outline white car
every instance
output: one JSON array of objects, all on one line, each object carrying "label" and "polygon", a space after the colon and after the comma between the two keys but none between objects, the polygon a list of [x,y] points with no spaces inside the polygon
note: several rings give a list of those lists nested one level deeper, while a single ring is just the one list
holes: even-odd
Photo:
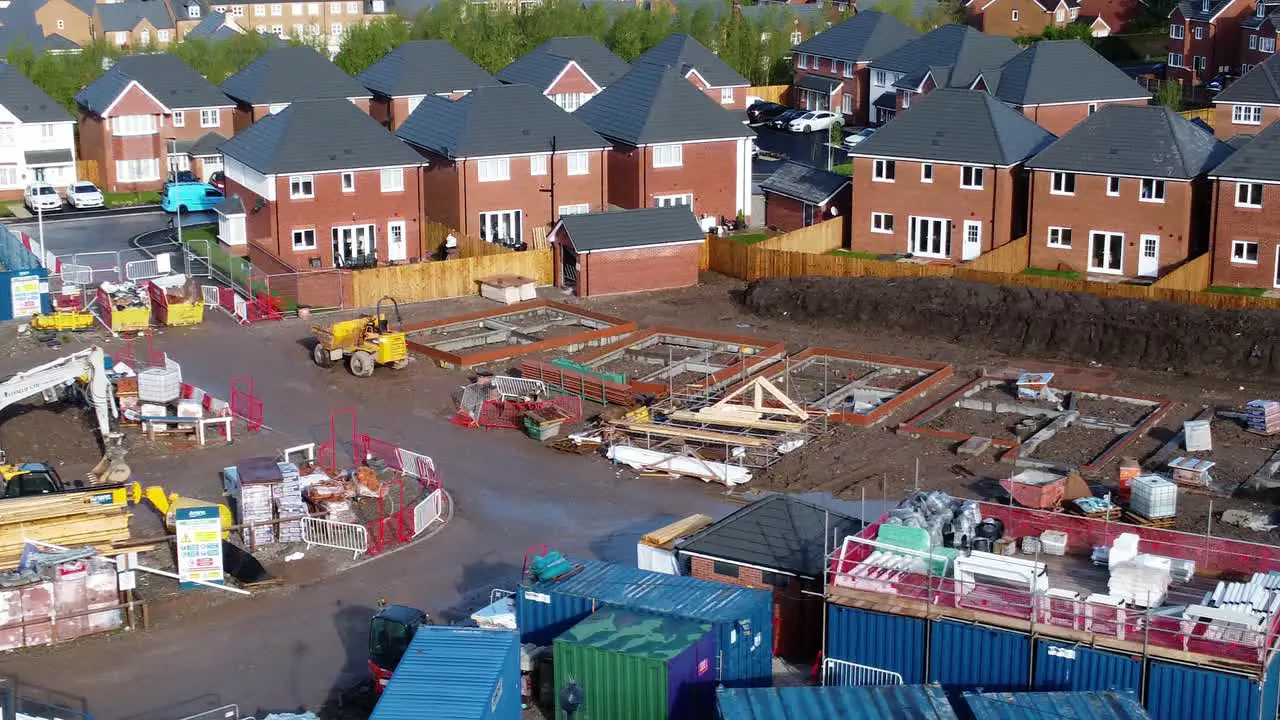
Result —
[{"label": "white car", "polygon": [[41,211],[50,211],[62,209],[63,201],[53,186],[45,182],[34,182],[27,186],[24,192],[24,203],[31,212]]},{"label": "white car", "polygon": [[808,132],[828,129],[834,125],[843,125],[842,116],[826,111],[810,111],[791,121],[787,129],[793,132]]},{"label": "white car", "polygon": [[870,137],[876,132],[876,128],[868,127],[851,134],[844,138],[842,144],[845,149],[851,149],[858,145]]},{"label": "white car", "polygon": [[104,198],[102,193],[93,183],[86,181],[77,181],[69,185],[66,192],[66,202],[76,209],[91,208],[99,208],[104,207]]}]

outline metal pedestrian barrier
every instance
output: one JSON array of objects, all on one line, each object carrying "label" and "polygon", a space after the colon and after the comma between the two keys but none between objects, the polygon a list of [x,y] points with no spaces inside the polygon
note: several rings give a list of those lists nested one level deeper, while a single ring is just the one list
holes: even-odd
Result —
[{"label": "metal pedestrian barrier", "polygon": [[430,527],[433,523],[443,521],[444,498],[442,489],[437,489],[432,492],[414,508],[413,515],[414,530],[413,535],[416,537]]},{"label": "metal pedestrian barrier", "polygon": [[254,718],[241,716],[238,705],[232,704],[181,718],[181,720],[254,720]]},{"label": "metal pedestrian barrier", "polygon": [[846,661],[830,658],[826,658],[823,663],[822,674],[822,685],[827,686],[864,686],[887,685],[903,685],[903,678],[899,673]]},{"label": "metal pedestrian barrier", "polygon": [[368,537],[366,528],[360,525],[310,517],[302,518],[303,541],[309,546],[320,546],[353,552],[353,559],[368,551]]}]

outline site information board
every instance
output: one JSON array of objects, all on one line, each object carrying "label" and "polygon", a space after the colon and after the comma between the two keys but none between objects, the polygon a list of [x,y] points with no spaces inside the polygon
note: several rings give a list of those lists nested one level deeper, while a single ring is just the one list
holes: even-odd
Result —
[{"label": "site information board", "polygon": [[223,583],[222,531],[219,510],[216,506],[176,507],[175,512],[175,530],[177,537],[177,565],[181,588],[192,588],[201,586],[196,581],[207,583]]}]

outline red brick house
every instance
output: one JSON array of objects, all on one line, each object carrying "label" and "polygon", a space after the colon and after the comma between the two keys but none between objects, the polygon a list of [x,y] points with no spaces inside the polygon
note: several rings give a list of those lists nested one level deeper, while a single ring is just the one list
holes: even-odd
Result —
[{"label": "red brick house", "polygon": [[631,68],[595,38],[586,36],[552,38],[499,71],[495,77],[504,83],[528,85],[538,90],[566,111],[573,112],[626,73]]},{"label": "red brick house", "polygon": [[705,234],[689,209],[677,206],[600,212],[562,217],[549,236],[554,253],[555,285],[570,290],[580,297],[686,287],[697,284],[701,249],[705,239]]},{"label": "red brick house", "polygon": [[1155,279],[1207,248],[1210,187],[1206,174],[1232,152],[1207,130],[1163,106],[1136,107],[1116,105],[1103,108],[1026,163],[1031,172],[1030,263],[1035,267],[1072,270],[1110,276]]},{"label": "red brick house", "polygon": [[746,93],[752,84],[726,64],[717,56],[690,36],[678,32],[668,36],[657,45],[636,59],[635,64],[649,63],[677,69],[683,77],[721,106],[733,110],[745,110]]},{"label": "red brick house", "polygon": [[1022,163],[1048,145],[1055,137],[984,91],[941,89],[932,92],[859,145],[852,152],[853,211],[851,217],[851,249],[879,254],[899,254],[950,262],[965,262],[1021,236],[1026,228],[1027,182]]},{"label": "red brick house", "polygon": [[848,218],[851,207],[850,179],[845,176],[798,163],[787,161],[760,185],[764,200],[766,226],[784,231],[797,230],[832,218]]},{"label": "red brick house", "polygon": [[1273,54],[1234,82],[1214,98],[1214,130],[1220,139],[1229,139],[1238,134],[1255,134],[1280,119],[1280,60]]},{"label": "red brick house", "polygon": [[1254,7],[1254,11],[1240,21],[1241,35],[1239,43],[1240,52],[1239,65],[1239,73],[1243,75],[1275,54],[1275,43],[1280,25],[1280,5],[1258,1]]},{"label": "red brick house", "polygon": [[690,85],[679,68],[651,63],[636,63],[630,72],[572,114],[613,145],[608,155],[608,203],[624,208],[677,205],[689,206],[697,217],[712,217],[717,222],[751,214],[751,143],[754,132],[741,123],[742,113],[726,108]]},{"label": "red brick house", "polygon": [[985,33],[1011,37],[1041,35],[1049,27],[1061,28],[1077,20],[1080,8],[1076,0],[967,0],[965,7],[967,24]]},{"label": "red brick house", "polygon": [[100,187],[107,191],[134,191],[159,189],[169,171],[189,169],[189,160],[184,148],[210,132],[231,135],[234,102],[177,57],[169,54],[149,54],[124,57],[77,95],[80,159],[97,162]]},{"label": "red brick house", "polygon": [[1275,230],[1280,225],[1280,125],[1272,123],[1211,172],[1213,184],[1211,285],[1221,286],[1280,289],[1280,237]]},{"label": "red brick house", "polygon": [[1145,5],[1144,0],[1081,0],[1078,22],[1087,24],[1093,37],[1106,37],[1112,35],[1124,34],[1129,27],[1141,14]]},{"label": "red brick house", "polygon": [[368,266],[377,263],[414,261],[425,256],[419,219],[421,157],[346,98],[297,102],[241,131],[221,145],[229,208],[243,211],[241,216],[227,210],[227,233],[219,238],[230,246],[243,237],[249,260],[269,266],[280,263],[296,269]]},{"label": "red brick house", "polygon": [[1220,74],[1237,74],[1240,58],[1241,21],[1254,13],[1254,5],[1248,0],[1181,0],[1170,13],[1169,41],[1167,79],[1181,83],[1186,88],[1200,85]]},{"label": "red brick house", "polygon": [[279,112],[295,101],[312,100],[347,99],[366,113],[370,111],[371,92],[312,48],[301,46],[285,46],[268,50],[247,66],[224,81],[220,89],[235,102],[234,132],[238,132],[269,115]]},{"label": "red brick house", "polygon": [[772,590],[774,603],[774,653],[795,663],[806,664],[814,662],[822,644],[824,602],[822,598],[826,554],[834,551],[832,545],[862,530],[863,524],[857,520],[788,495],[775,494],[752,503],[676,544],[681,562],[688,561],[691,576],[742,587]]},{"label": "red brick house", "polygon": [[356,76],[356,80],[371,93],[370,114],[385,126],[395,131],[427,95],[456,99],[477,87],[498,84],[495,79],[467,57],[443,40],[418,40],[404,43]]},{"label": "red brick house", "polygon": [[870,92],[870,66],[873,61],[918,38],[919,34],[891,15],[867,10],[839,23],[792,48],[793,81],[792,102],[797,109],[838,111],[844,115],[846,126],[863,126],[869,124]]},{"label": "red brick house", "polygon": [[423,215],[486,241],[512,244],[529,243],[534,227],[549,228],[564,215],[596,212],[607,208],[608,166],[605,153],[609,145],[578,118],[578,113],[566,113],[538,91],[522,84],[479,87],[456,101],[429,95],[400,127],[396,134],[420,153],[428,162],[423,174]]}]

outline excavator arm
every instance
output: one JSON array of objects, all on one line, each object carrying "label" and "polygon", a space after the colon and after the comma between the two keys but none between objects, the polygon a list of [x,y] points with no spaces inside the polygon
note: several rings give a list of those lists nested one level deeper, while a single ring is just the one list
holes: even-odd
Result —
[{"label": "excavator arm", "polygon": [[37,394],[41,394],[82,378],[86,378],[87,396],[94,410],[99,432],[105,443],[109,435],[111,418],[118,415],[111,403],[111,387],[105,371],[103,350],[96,346],[16,374],[0,383],[0,410]]}]

